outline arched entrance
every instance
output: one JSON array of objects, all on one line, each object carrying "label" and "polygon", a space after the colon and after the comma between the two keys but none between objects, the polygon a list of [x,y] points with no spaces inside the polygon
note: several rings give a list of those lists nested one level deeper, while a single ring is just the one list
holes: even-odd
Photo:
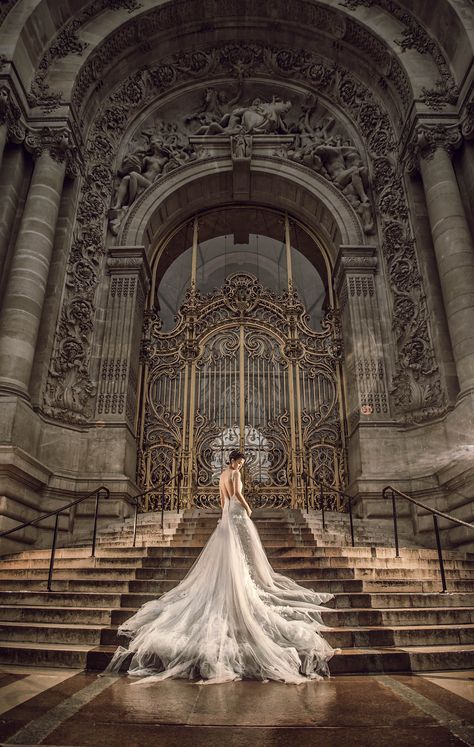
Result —
[{"label": "arched entrance", "polygon": [[[177,471],[183,472],[180,498],[187,505],[209,506],[217,502],[216,482],[232,448],[244,449],[247,458],[244,478],[247,495],[258,505],[295,506],[304,503],[303,472],[338,489],[344,484],[346,469],[340,364],[341,346],[339,325],[332,294],[331,266],[300,223],[289,220],[288,215],[262,208],[233,206],[205,213],[179,229],[156,254],[152,267],[152,282],[143,348],[143,369],[139,411],[139,481],[144,491],[167,480],[166,495],[168,508],[175,508],[178,498]],[[152,510],[161,499],[161,492],[145,496],[143,510]],[[319,492],[312,485],[308,495],[313,506],[318,504]],[[338,508],[337,494],[325,498]],[[190,246],[186,247],[186,236],[192,234]],[[169,322],[172,312],[176,312],[175,322]]]}]

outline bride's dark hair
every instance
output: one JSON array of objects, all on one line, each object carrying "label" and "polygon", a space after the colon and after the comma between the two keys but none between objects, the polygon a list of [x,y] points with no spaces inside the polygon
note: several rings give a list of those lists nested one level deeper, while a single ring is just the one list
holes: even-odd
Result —
[{"label": "bride's dark hair", "polygon": [[228,462],[229,464],[233,461],[240,459],[245,459],[245,456],[243,452],[239,450],[232,450],[229,455]]}]

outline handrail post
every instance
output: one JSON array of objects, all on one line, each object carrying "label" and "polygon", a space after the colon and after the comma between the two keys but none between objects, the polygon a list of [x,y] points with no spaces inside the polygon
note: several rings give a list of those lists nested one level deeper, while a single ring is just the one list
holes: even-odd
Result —
[{"label": "handrail post", "polygon": [[308,476],[304,470],[302,473],[302,478],[304,482],[305,501],[306,509],[306,513],[309,514],[309,505],[308,484]]},{"label": "handrail post", "polygon": [[438,517],[433,513],[433,518],[435,534],[437,546],[439,564],[442,583],[442,592],[445,593],[447,592],[447,588],[443,557],[439,531],[438,521]]},{"label": "handrail post", "polygon": [[59,518],[59,513],[57,513],[55,518],[55,522],[53,540],[51,551],[49,571],[48,576],[47,589],[48,593],[52,591],[51,584],[52,584],[53,570],[55,558],[57,539],[58,528]]},{"label": "handrail post", "polygon": [[324,531],[326,528],[325,520],[325,516],[324,497],[323,486],[324,485],[320,484],[320,501],[321,505],[322,521],[322,525]]},{"label": "handrail post", "polygon": [[161,528],[163,532],[164,526],[164,512],[165,492],[165,482],[163,479],[162,486],[161,507]]},{"label": "handrail post", "polygon": [[321,517],[323,521],[323,529],[326,529],[326,518],[324,514],[324,492],[323,487],[321,484],[319,487],[319,501],[321,505]]},{"label": "handrail post", "polygon": [[96,497],[94,519],[92,546],[91,557],[95,557],[96,543],[97,532],[98,514],[99,503],[101,492],[104,491],[106,499],[110,494],[108,488],[99,488],[96,493]]},{"label": "handrail post", "polygon": [[[396,557],[400,557],[399,549],[398,528],[397,518],[396,497],[394,491],[391,491],[392,501],[393,522],[394,528],[394,532],[396,552]],[[385,488],[383,492],[385,494]]]},{"label": "handrail post", "polygon": [[138,513],[139,503],[138,498],[135,498],[134,522],[133,535],[133,545],[131,546],[135,547],[136,545],[137,525]]},{"label": "handrail post", "polygon": [[177,512],[179,515],[180,507],[180,491],[182,476],[182,472],[180,467],[177,476]]},{"label": "handrail post", "polygon": [[352,547],[356,546],[355,545],[354,532],[353,518],[352,509],[352,499],[353,498],[349,497],[349,515],[350,521],[351,539]]}]

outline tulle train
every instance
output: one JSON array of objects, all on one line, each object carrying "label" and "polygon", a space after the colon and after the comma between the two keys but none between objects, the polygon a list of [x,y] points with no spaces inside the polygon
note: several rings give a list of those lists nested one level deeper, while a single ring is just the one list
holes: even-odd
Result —
[{"label": "tulle train", "polygon": [[171,678],[200,679],[202,684],[220,683],[245,678],[299,683],[329,674],[327,662],[335,652],[318,632],[325,627],[321,618],[321,605],[332,598],[332,594],[315,592],[305,588],[283,575],[274,572],[267,559],[256,528],[237,499],[227,500],[220,522],[196,562],[181,583],[158,599],[145,604],[119,628],[119,634],[131,638],[129,647],[117,650],[106,672],[117,672],[128,658],[128,674],[142,678],[136,684],[145,684]]}]

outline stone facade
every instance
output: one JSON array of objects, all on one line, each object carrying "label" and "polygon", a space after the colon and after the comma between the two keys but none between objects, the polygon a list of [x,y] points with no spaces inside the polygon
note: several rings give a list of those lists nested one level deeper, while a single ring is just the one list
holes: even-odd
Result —
[{"label": "stone facade", "polygon": [[[230,204],[265,205],[289,214],[310,229],[328,258],[342,329],[344,353],[342,406],[347,438],[348,489],[355,497],[360,515],[375,518],[389,514],[380,492],[388,482],[464,520],[472,521],[474,481],[474,358],[473,71],[474,11],[459,0],[439,0],[434,4],[388,0],[250,1],[79,0],[66,8],[60,0],[19,0],[3,4],[0,14],[0,464],[0,530],[9,528],[104,482],[111,489],[110,515],[124,511],[120,498],[136,493],[137,407],[140,384],[140,343],[154,257],[172,232],[201,211]],[[469,541],[462,531],[446,529],[446,539],[456,546]],[[44,530],[35,528],[8,545],[34,541]],[[430,531],[422,515],[414,521],[419,532]]]}]

